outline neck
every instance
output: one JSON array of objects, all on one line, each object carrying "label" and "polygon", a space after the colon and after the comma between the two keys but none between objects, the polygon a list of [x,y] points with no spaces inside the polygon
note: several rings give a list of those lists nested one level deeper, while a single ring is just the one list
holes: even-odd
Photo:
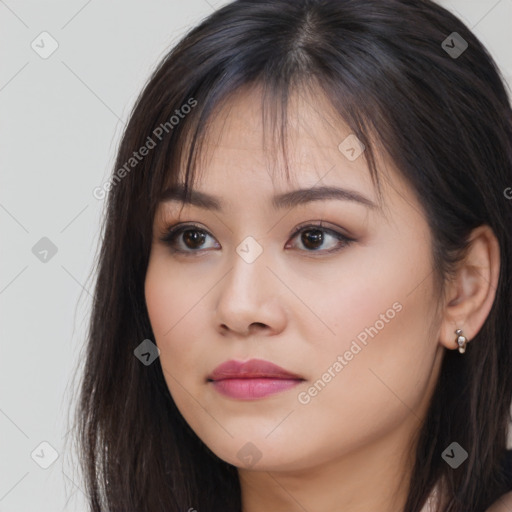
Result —
[{"label": "neck", "polygon": [[412,434],[417,428],[417,417],[411,413],[403,423],[378,439],[350,452],[334,457],[327,451],[324,456],[330,460],[311,467],[303,468],[292,471],[259,471],[239,469],[239,473],[242,496],[242,512],[266,512],[270,509],[274,512],[366,512],[370,510],[379,510],[379,512],[395,512],[403,510],[407,497],[410,476],[412,469],[411,451],[403,439],[410,439]]}]

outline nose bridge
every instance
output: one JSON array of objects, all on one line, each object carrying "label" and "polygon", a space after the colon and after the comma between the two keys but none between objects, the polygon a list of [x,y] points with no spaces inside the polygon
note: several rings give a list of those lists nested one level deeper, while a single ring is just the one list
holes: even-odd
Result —
[{"label": "nose bridge", "polygon": [[251,324],[262,324],[272,327],[273,330],[278,329],[282,322],[282,312],[276,301],[277,286],[279,282],[272,283],[273,277],[267,266],[271,263],[267,260],[269,253],[252,237],[246,237],[235,249],[230,259],[230,270],[221,284],[217,307],[218,321],[233,330],[246,333]]},{"label": "nose bridge", "polygon": [[228,278],[228,285],[242,300],[264,300],[264,295],[260,295],[267,282],[267,277],[265,274],[269,272],[266,266],[268,264],[267,257],[268,255],[261,244],[253,236],[247,236],[235,248],[234,253],[231,257],[232,269]]}]

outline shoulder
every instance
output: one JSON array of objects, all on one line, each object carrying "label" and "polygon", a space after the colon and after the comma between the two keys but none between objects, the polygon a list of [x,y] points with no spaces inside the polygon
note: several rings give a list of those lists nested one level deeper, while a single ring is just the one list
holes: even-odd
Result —
[{"label": "shoulder", "polygon": [[[512,491],[503,495],[494,502],[485,512],[508,512],[512,511]],[[506,474],[509,481],[512,481],[512,449],[509,449],[504,452],[502,461],[504,474]]]},{"label": "shoulder", "polygon": [[486,512],[508,512],[512,511],[512,491],[503,495],[486,510]]}]

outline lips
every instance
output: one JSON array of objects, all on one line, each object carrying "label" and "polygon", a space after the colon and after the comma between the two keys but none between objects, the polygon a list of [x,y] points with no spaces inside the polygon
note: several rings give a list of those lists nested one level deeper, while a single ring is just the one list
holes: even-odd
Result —
[{"label": "lips", "polygon": [[221,364],[208,376],[207,381],[217,392],[231,399],[242,400],[252,400],[261,399],[293,388],[305,380],[300,376],[290,372],[268,361],[257,359],[252,359],[245,362],[231,360]]},{"label": "lips", "polygon": [[245,362],[230,360],[223,363],[215,368],[207,378],[210,381],[218,381],[228,379],[260,379],[265,378],[272,379],[295,380],[306,380],[299,375],[290,372],[268,361],[260,359],[252,359]]}]

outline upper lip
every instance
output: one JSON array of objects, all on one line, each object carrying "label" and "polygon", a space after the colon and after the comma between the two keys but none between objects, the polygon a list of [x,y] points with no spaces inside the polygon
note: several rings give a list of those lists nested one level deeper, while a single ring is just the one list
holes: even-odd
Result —
[{"label": "upper lip", "polygon": [[230,360],[223,363],[216,367],[208,377],[208,380],[214,380],[214,381],[232,378],[244,379],[255,378],[295,379],[304,380],[301,376],[290,372],[268,361],[260,359],[252,359],[245,362]]}]

